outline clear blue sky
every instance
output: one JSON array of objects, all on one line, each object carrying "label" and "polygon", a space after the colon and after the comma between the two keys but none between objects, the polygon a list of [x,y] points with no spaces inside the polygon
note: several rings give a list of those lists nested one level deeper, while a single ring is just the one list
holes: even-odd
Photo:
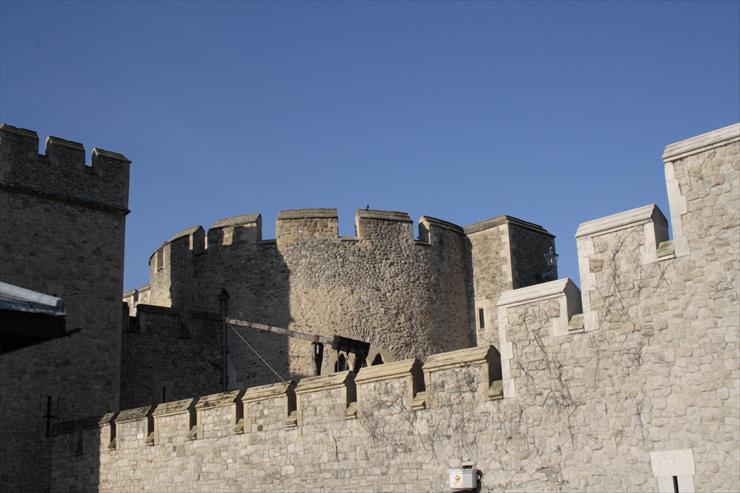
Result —
[{"label": "clear blue sky", "polygon": [[77,141],[124,153],[133,161],[126,247],[126,289],[147,283],[147,257],[165,240],[180,229],[240,213],[262,212],[265,237],[273,237],[275,216],[281,208],[338,207],[343,235],[353,235],[353,210],[364,207],[408,211],[414,219],[426,214],[464,225],[505,213],[541,224],[557,235],[561,276],[578,277],[574,232],[580,222],[654,202],[669,215],[660,155],[665,144],[739,121],[740,4],[736,2],[467,3],[313,2],[238,3],[232,2],[14,3],[0,2],[0,121]]}]

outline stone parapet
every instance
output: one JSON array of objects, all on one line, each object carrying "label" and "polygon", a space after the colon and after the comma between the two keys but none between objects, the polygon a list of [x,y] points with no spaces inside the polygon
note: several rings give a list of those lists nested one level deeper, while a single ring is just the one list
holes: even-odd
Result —
[{"label": "stone parapet", "polygon": [[[719,169],[713,165],[712,161],[726,161],[729,165],[733,157],[737,161],[737,150],[740,140],[740,122],[732,125],[667,145],[662,156],[667,189],[673,235],[673,253],[678,257],[689,255],[689,237],[691,233],[691,220],[687,216],[690,211],[691,202],[695,202],[694,209],[703,208],[706,197],[710,207],[714,206],[720,193],[730,191],[731,186],[727,179],[732,173],[731,166],[724,170]],[[701,216],[701,221],[713,215]],[[684,224],[688,220],[689,224]]]},{"label": "stone parapet", "polygon": [[323,376],[310,377],[302,379],[295,388],[297,412],[297,421],[298,425],[345,419],[352,403],[356,401],[355,374],[351,371],[346,371]]},{"label": "stone parapet", "polygon": [[292,381],[287,381],[274,384],[250,388],[246,390],[242,398],[244,409],[244,420],[240,431],[247,432],[253,432],[282,429],[295,426],[296,397],[295,390],[296,384]]},{"label": "stone parapet", "polygon": [[472,348],[433,355],[426,359],[423,368],[426,404],[426,408],[435,408],[452,405],[460,405],[464,402],[497,398],[494,382],[501,380],[501,364],[499,351],[493,346],[481,346]]},{"label": "stone parapet", "polygon": [[[666,248],[668,237],[668,226],[666,218],[655,204],[645,206],[584,223],[579,226],[576,236],[581,284],[585,331],[594,330],[599,326],[599,298],[620,288],[615,284],[617,278],[623,279],[633,273],[634,269],[674,257],[672,249]],[[624,274],[616,277],[603,275],[605,269]]]},{"label": "stone parapet", "polygon": [[241,399],[244,390],[235,390],[226,392],[200,397],[195,404],[196,417],[197,421],[196,429],[197,438],[201,439],[208,438],[214,438],[233,434],[237,425],[243,417],[243,409]]},{"label": "stone parapet", "polygon": [[0,149],[4,156],[3,164],[0,168],[0,186],[15,192],[40,196],[53,200],[72,203],[82,206],[122,213],[128,213],[129,160],[121,154],[97,148],[92,150],[91,165],[85,166],[85,149],[82,144],[50,135],[45,142],[45,154],[38,154],[39,140],[36,132],[8,125],[3,123],[0,127]]},{"label": "stone parapet", "polygon": [[116,449],[124,449],[140,447],[154,444],[152,435],[153,429],[152,406],[145,406],[137,408],[120,411],[115,419],[116,431]]},{"label": "stone parapet", "polygon": [[663,162],[670,162],[685,158],[693,154],[704,152],[720,146],[725,146],[734,142],[740,141],[740,123],[736,123],[731,125],[673,143],[666,146],[662,155]]},{"label": "stone parapet", "polygon": [[156,406],[152,413],[154,432],[154,444],[172,444],[179,443],[185,440],[194,438],[192,433],[196,422],[195,415],[195,399],[191,398],[182,400],[162,403]]},{"label": "stone parapet", "polygon": [[424,391],[424,379],[421,362],[415,358],[401,361],[374,366],[365,367],[360,371],[355,379],[355,383],[357,387],[357,404],[360,414],[379,412],[378,398],[391,395],[395,401],[399,403],[401,409],[411,410],[414,399],[419,393]]},{"label": "stone parapet", "polygon": [[[539,322],[549,329],[547,335],[551,337],[561,336],[569,333],[571,319],[576,315],[581,313],[581,293],[570,279],[566,278],[503,293],[498,299],[498,324],[501,358],[502,381],[504,396],[509,397],[516,395],[515,380],[512,369],[516,365],[522,363],[515,358],[522,359],[522,355],[516,355],[515,346],[518,336],[517,332],[522,330],[521,319],[513,318],[518,314],[531,308],[541,314]],[[542,309],[545,304],[552,305],[551,309]]]},{"label": "stone parapet", "polygon": [[478,347],[430,356],[424,365],[416,359],[365,367],[356,375],[350,371],[305,378],[297,383],[290,381],[186,399],[130,409],[96,418],[63,423],[56,426],[53,433],[62,436],[88,429],[100,435],[106,444],[113,440],[116,445],[109,448],[123,450],[137,447],[185,444],[192,440],[212,440],[237,435],[279,431],[308,426],[324,425],[373,416],[455,407],[501,398],[499,353],[493,346]]}]

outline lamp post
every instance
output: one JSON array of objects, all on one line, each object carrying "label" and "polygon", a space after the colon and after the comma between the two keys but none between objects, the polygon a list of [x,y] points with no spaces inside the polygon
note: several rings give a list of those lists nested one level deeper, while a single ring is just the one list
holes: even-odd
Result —
[{"label": "lamp post", "polygon": [[223,392],[227,392],[229,383],[228,380],[228,326],[226,321],[227,305],[229,298],[229,294],[223,287],[218,296],[220,307],[220,311],[222,322],[222,382]]},{"label": "lamp post", "polygon": [[553,245],[550,245],[548,251],[544,255],[545,262],[548,268],[548,269],[545,275],[546,279],[550,280],[556,277],[557,266],[557,262],[559,255],[555,251]]}]

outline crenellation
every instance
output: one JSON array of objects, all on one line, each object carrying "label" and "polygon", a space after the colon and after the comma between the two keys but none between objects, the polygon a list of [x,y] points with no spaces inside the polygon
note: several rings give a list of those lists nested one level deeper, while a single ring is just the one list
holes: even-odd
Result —
[{"label": "crenellation", "polygon": [[6,124],[0,124],[0,144],[2,147],[2,152],[8,155],[8,160],[35,160],[39,154],[39,140],[38,135],[35,131]]},{"label": "crenellation", "polygon": [[287,381],[247,389],[242,398],[244,409],[244,415],[243,432],[253,432],[270,431],[284,429],[289,425],[288,419],[296,410],[296,396],[295,391],[296,383],[292,381]]},{"label": "crenellation", "polygon": [[276,224],[276,234],[277,244],[282,247],[288,247],[299,242],[314,241],[338,241],[339,235],[337,209],[298,209],[296,210],[283,210],[279,212]]},{"label": "crenellation", "polygon": [[363,368],[356,377],[358,417],[368,416],[380,412],[399,412],[403,410],[411,410],[414,399],[419,393],[425,391],[424,378],[421,362],[415,358],[401,361]]},{"label": "crenellation", "polygon": [[[498,326],[500,347],[502,389],[504,397],[514,397],[517,393],[515,381],[522,374],[518,372],[530,359],[541,360],[538,354],[523,353],[522,337],[527,342],[527,347],[532,348],[530,337],[539,342],[544,338],[552,338],[583,331],[583,324],[573,320],[582,313],[581,292],[570,279],[567,278],[505,292],[498,298]],[[521,316],[534,316],[536,320],[535,325],[543,328],[535,335],[529,335],[526,319]]]},{"label": "crenellation", "polygon": [[[419,240],[412,240],[412,223],[403,212],[357,211],[357,238],[338,238],[335,209],[306,209],[280,212],[277,240],[262,240],[256,214],[214,223],[218,246],[193,255],[195,236],[207,234],[198,226],[174,236],[153,259],[151,294],[136,290],[125,295],[140,330],[123,332],[122,392],[132,405],[163,403],[53,426],[50,478],[52,490],[322,490],[446,491],[449,469],[473,462],[483,475],[482,491],[675,491],[734,491],[740,483],[736,459],[740,433],[740,339],[737,334],[738,306],[740,167],[740,125],[668,146],[664,155],[671,211],[681,211],[669,240],[667,220],[654,204],[580,224],[576,236],[582,291],[547,262],[554,253],[554,237],[542,227],[504,215],[463,228],[424,215],[419,221]],[[312,377],[311,342],[243,331],[239,335],[262,354],[279,376],[266,371],[241,341],[229,333],[229,392],[210,394],[221,387],[221,331],[218,295],[223,288],[229,293],[227,316],[280,326],[322,336],[341,335],[371,342],[365,366],[357,372],[335,371],[334,362],[353,357],[327,347],[321,376]]]},{"label": "crenellation", "polygon": [[341,420],[345,419],[351,403],[356,402],[355,374],[351,371],[345,371],[323,376],[308,377],[299,381],[295,389],[296,399],[297,422],[299,426]]},{"label": "crenellation", "polygon": [[131,409],[121,410],[115,418],[116,434],[116,450],[120,450],[144,447],[153,444],[153,420],[152,415],[153,405]]},{"label": "crenellation", "polygon": [[35,132],[3,124],[0,128],[0,147],[3,157],[0,169],[0,186],[21,193],[29,194],[51,200],[74,204],[84,207],[114,211],[123,214],[127,214],[130,161],[121,154],[96,148],[92,151],[92,166],[85,166],[85,150],[83,145],[73,141],[51,136],[47,137],[45,144],[45,154],[38,154],[38,137]]},{"label": "crenellation", "polygon": [[208,245],[213,247],[241,245],[244,244],[254,244],[260,242],[262,238],[262,223],[260,214],[248,214],[222,219],[212,224],[208,232]]},{"label": "crenellation", "polygon": [[182,400],[162,403],[156,406],[152,412],[154,436],[154,445],[173,445],[191,439],[190,435],[196,424],[195,399],[191,398]]},{"label": "crenellation", "polygon": [[48,136],[45,143],[45,154],[51,164],[55,166],[75,168],[85,166],[85,147],[80,143],[52,136]]},{"label": "crenellation", "polygon": [[452,405],[459,405],[468,401],[483,401],[491,397],[491,388],[495,382],[501,380],[501,358],[498,350],[493,346],[481,346],[433,355],[427,358],[423,366],[425,394],[425,406],[432,409]]},{"label": "crenellation", "polygon": [[611,296],[616,291],[628,289],[627,283],[634,283],[626,275],[634,269],[634,261],[638,261],[640,270],[657,261],[672,260],[672,256],[659,249],[668,239],[668,228],[666,219],[655,203],[581,224],[576,233],[581,284],[584,321],[584,330],[589,331],[598,328],[600,319],[603,315],[604,296]]},{"label": "crenellation", "polygon": [[[296,410],[299,417],[295,424],[301,427],[312,426],[346,420],[349,409],[357,409],[359,419],[366,419],[370,416],[411,412],[416,396],[427,397],[437,407],[463,405],[460,399],[446,400],[434,393],[448,393],[452,382],[459,379],[453,372],[464,371],[472,378],[479,389],[471,394],[471,398],[482,401],[490,399],[490,389],[499,379],[498,352],[491,346],[457,351],[430,356],[424,365],[418,360],[412,359],[363,368],[357,375],[349,371],[316,377],[307,377],[297,383],[290,381],[151,405],[110,413],[98,418],[90,418],[57,424],[54,430],[55,435],[73,434],[82,429],[100,429],[101,437],[118,438],[114,447],[100,447],[111,450],[180,444],[193,440],[213,440],[240,434],[268,433],[291,428],[291,418]],[[435,390],[425,393],[425,385]]]},{"label": "crenellation", "polygon": [[360,209],[355,212],[355,227],[357,237],[373,244],[381,244],[387,242],[403,244],[411,244],[413,240],[412,226],[413,222],[406,212],[369,210],[364,210]]},{"label": "crenellation", "polygon": [[241,398],[244,392],[243,390],[234,390],[205,396],[198,399],[195,405],[197,424],[197,439],[207,439],[225,436],[234,434],[235,427],[243,419],[243,408]]}]

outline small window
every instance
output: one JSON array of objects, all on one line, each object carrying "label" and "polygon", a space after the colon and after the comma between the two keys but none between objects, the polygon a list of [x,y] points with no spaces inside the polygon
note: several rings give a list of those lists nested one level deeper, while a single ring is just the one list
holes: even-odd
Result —
[{"label": "small window", "polygon": [[164,261],[163,256],[164,258],[164,249],[162,248],[157,251],[156,258],[156,268],[158,271],[163,269],[163,265]]},{"label": "small window", "polygon": [[672,476],[674,493],[680,493],[679,491],[678,476]]},{"label": "small window", "polygon": [[479,328],[484,330],[485,326],[485,322],[484,309],[479,307],[478,311],[479,323]]},{"label": "small window", "polygon": [[381,355],[382,354],[378,353],[373,360],[371,364],[371,366],[381,365],[383,364],[383,360]]}]

